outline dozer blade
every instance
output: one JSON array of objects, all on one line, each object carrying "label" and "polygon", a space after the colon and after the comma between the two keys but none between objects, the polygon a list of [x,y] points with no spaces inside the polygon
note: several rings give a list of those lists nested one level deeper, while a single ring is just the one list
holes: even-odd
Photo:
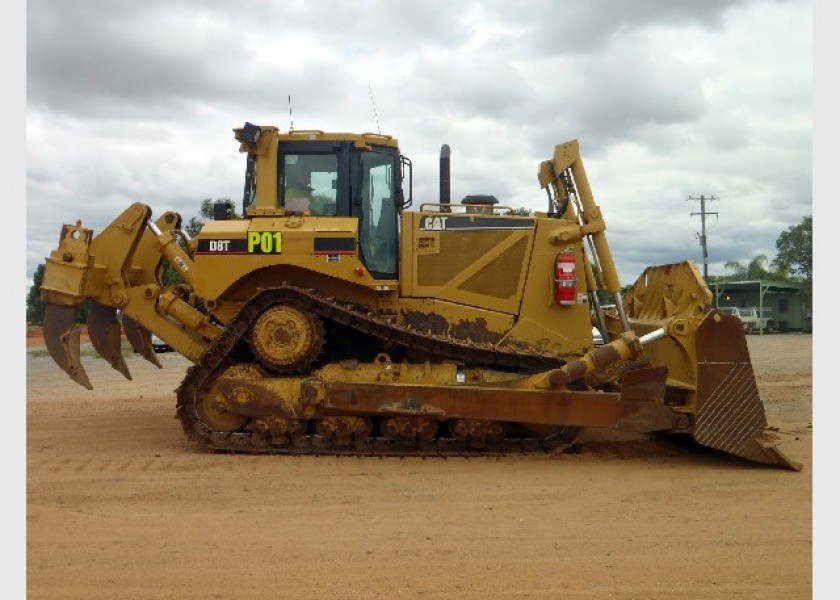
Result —
[{"label": "dozer blade", "polygon": [[163,368],[157,357],[151,344],[151,333],[141,325],[129,317],[123,314],[123,326],[126,336],[135,352],[140,354],[147,360],[159,368]]},{"label": "dozer blade", "polygon": [[696,332],[697,374],[697,406],[693,436],[696,441],[705,446],[736,455],[755,462],[767,464],[798,471],[802,465],[786,456],[775,447],[772,435],[767,432],[767,422],[763,403],[760,398],[743,328],[739,319],[713,312],[701,323]]},{"label": "dozer blade", "polygon": [[121,349],[121,329],[120,324],[116,317],[116,309],[91,300],[90,309],[87,320],[89,335],[92,343],[97,352],[116,370],[130,380],[132,379],[131,375],[123,357]]},{"label": "dozer blade", "polygon": [[90,390],[94,389],[80,361],[80,328],[76,321],[76,307],[71,305],[61,305],[46,303],[43,322],[43,332],[47,349],[54,362],[75,381]]}]

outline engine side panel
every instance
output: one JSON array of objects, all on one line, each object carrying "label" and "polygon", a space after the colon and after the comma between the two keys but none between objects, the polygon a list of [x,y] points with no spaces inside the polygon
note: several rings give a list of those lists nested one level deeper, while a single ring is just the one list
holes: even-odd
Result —
[{"label": "engine side panel", "polygon": [[513,315],[518,313],[534,236],[534,219],[498,215],[430,212],[403,213],[403,228],[402,295],[409,297],[434,298]]}]

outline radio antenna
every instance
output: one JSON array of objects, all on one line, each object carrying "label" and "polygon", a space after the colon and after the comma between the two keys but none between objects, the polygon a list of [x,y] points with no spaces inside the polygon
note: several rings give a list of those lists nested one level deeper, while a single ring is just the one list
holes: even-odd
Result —
[{"label": "radio antenna", "polygon": [[379,124],[378,115],[377,113],[371,86],[369,84],[369,90],[375,119],[377,126],[377,130],[380,135],[381,135],[381,129]]},{"label": "radio antenna", "polygon": [[289,95],[288,98],[289,109],[290,121],[290,131],[294,131],[293,121],[292,110],[292,106],[291,95]]}]

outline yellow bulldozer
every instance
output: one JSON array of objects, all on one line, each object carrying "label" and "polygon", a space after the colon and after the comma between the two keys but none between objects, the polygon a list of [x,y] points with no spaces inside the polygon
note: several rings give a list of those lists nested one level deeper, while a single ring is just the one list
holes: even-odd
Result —
[{"label": "yellow bulldozer", "polygon": [[[154,334],[193,363],[177,391],[176,413],[188,438],[211,450],[260,453],[441,456],[560,452],[574,444],[588,427],[679,435],[707,447],[767,465],[796,469],[800,466],[779,451],[768,427],[740,320],[711,308],[712,295],[692,261],[650,267],[623,293],[607,240],[605,222],[592,194],[576,139],[556,146],[552,157],[538,165],[538,182],[547,195],[547,211],[524,215],[487,195],[468,196],[456,204],[449,199],[449,146],[441,147],[439,201],[412,207],[412,164],[391,135],[288,131],[248,123],[232,132],[246,158],[241,218],[230,201],[215,203],[213,216],[193,238],[183,229],[181,215],[169,211],[154,219],[149,205],[134,203],[96,235],[79,222],[63,226],[58,246],[47,258],[42,287],[45,338],[51,358],[80,385],[92,387],[81,361],[77,308],[89,301],[88,331],[97,353],[130,380],[120,341],[124,333],[134,351],[160,367],[150,339]],[[165,264],[176,270],[178,283],[164,284]],[[595,345],[593,326],[604,342]]]}]

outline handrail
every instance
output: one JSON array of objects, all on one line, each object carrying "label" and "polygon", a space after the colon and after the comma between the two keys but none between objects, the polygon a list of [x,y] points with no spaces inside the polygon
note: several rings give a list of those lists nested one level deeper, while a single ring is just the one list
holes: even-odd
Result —
[{"label": "handrail", "polygon": [[[434,206],[452,208],[452,207],[463,208],[465,209],[471,207],[484,209],[485,210],[489,208],[493,210],[514,210],[512,207],[501,205],[488,206],[487,204],[465,204],[457,203],[459,204],[447,203],[435,203],[427,202],[420,205],[419,212],[424,212],[424,207],[429,206]],[[521,216],[519,215],[508,215],[511,216]],[[500,217],[505,215],[496,215]],[[491,214],[490,212],[485,214]]]}]

